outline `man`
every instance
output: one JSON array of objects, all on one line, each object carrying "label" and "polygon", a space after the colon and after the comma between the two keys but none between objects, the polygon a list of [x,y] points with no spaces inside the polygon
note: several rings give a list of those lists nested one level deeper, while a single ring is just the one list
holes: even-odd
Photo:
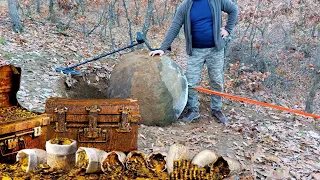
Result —
[{"label": "man", "polygon": [[[157,54],[163,55],[165,50],[169,48],[181,29],[183,24],[186,42],[186,51],[189,56],[187,64],[187,69],[186,73],[188,84],[188,98],[187,105],[188,113],[182,120],[186,122],[192,122],[200,117],[199,109],[198,92],[193,88],[198,85],[200,80],[203,67],[205,62],[208,69],[208,73],[210,81],[210,88],[217,91],[223,91],[223,81],[224,73],[223,69],[224,65],[224,55],[225,39],[231,32],[237,22],[238,12],[237,6],[229,0],[184,0],[178,8],[174,18],[163,42],[160,49],[161,50],[151,51],[149,55],[153,56]],[[222,98],[218,96],[212,95],[210,107],[212,111],[212,115],[217,118],[218,121],[226,125],[228,120],[221,110],[222,104]],[[225,27],[222,27],[222,10],[228,14],[228,19]]]}]

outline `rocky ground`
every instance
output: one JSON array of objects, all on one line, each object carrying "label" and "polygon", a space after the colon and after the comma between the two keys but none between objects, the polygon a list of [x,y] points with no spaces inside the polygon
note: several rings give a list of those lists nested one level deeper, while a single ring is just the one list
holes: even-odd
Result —
[{"label": "rocky ground", "polygon": [[[190,158],[202,149],[213,149],[222,155],[234,158],[240,161],[244,168],[243,173],[258,179],[320,179],[320,137],[319,120],[308,118],[274,110],[246,104],[234,101],[225,100],[224,110],[230,121],[230,127],[225,127],[215,121],[208,112],[209,99],[207,95],[201,93],[201,118],[196,123],[186,124],[180,121],[166,127],[158,127],[139,125],[139,150],[149,153],[153,151],[167,151],[169,146],[175,142],[185,143],[191,150]],[[72,78],[55,71],[55,66],[65,66],[94,56],[109,51],[106,45],[98,41],[92,42],[76,35],[72,37],[66,37],[56,32],[54,25],[47,22],[36,22],[28,21],[24,22],[26,29],[24,33],[20,35],[12,32],[6,10],[0,8],[0,60],[9,62],[23,69],[21,87],[17,97],[21,105],[31,111],[44,112],[45,100],[50,97],[80,97],[103,98],[108,84],[108,80],[114,66],[118,61],[118,55],[91,64],[82,68],[84,76]],[[185,57],[178,64],[185,65]]]}]

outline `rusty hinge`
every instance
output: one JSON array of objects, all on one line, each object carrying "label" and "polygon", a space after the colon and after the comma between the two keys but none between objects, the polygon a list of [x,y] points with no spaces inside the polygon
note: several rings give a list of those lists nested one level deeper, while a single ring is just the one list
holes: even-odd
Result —
[{"label": "rusty hinge", "polygon": [[[24,149],[26,148],[24,139],[21,137],[19,138],[15,138],[7,139],[3,141],[0,142],[0,152],[1,156],[6,156],[17,153],[19,150]],[[19,147],[19,149],[18,150],[14,150],[18,145]],[[10,150],[9,151],[9,152],[6,151]],[[12,151],[13,150],[15,151]]]},{"label": "rusty hinge", "polygon": [[121,112],[121,118],[119,124],[119,129],[118,127],[117,132],[131,132],[131,126],[129,120],[129,115],[131,110],[127,107],[124,106],[119,109],[119,112]]},{"label": "rusty hinge", "polygon": [[5,141],[6,148],[10,150],[16,148],[16,147],[18,143],[18,139],[9,139]]},{"label": "rusty hinge", "polygon": [[86,109],[88,112],[88,118],[89,124],[88,128],[79,129],[78,134],[78,142],[106,142],[107,140],[107,130],[103,130],[100,128],[98,128],[98,123],[97,121],[99,112],[101,111],[100,107],[97,105],[92,105],[88,107],[86,107]]},{"label": "rusty hinge", "polygon": [[101,110],[99,106],[97,105],[91,105],[93,106],[86,107],[86,111],[87,110],[89,114],[88,116],[89,122],[89,126],[88,128],[84,128],[85,136],[88,138],[97,138],[99,135],[99,130],[102,130],[99,128],[97,128],[97,122],[98,114]]},{"label": "rusty hinge", "polygon": [[42,134],[42,130],[40,126],[38,127],[33,128],[33,137],[37,137],[41,135]]},{"label": "rusty hinge", "polygon": [[18,142],[17,144],[17,139],[15,138],[11,139],[8,139],[4,141],[0,142],[0,147],[3,149],[13,149],[17,146]]},{"label": "rusty hinge", "polygon": [[63,108],[55,108],[54,112],[58,113],[57,114],[57,121],[55,125],[55,132],[67,132],[66,119],[66,113],[68,110],[69,109],[65,107]]}]

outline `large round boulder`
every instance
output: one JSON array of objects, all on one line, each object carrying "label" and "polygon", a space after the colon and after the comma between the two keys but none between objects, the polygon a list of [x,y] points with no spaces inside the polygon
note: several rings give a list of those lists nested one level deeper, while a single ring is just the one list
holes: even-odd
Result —
[{"label": "large round boulder", "polygon": [[187,102],[187,81],[182,68],[173,61],[167,56],[158,57],[160,56],[150,57],[144,52],[137,52],[133,53],[130,53],[121,57],[121,61],[116,65],[112,72],[108,89],[108,98],[133,98],[138,100],[140,105],[140,111],[142,118],[142,124],[164,126],[176,121],[182,112]]}]

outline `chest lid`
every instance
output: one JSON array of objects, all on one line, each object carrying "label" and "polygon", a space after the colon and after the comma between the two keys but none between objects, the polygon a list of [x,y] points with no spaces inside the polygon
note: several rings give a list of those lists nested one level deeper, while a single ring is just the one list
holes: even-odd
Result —
[{"label": "chest lid", "polygon": [[17,106],[18,104],[16,97],[16,95],[20,87],[21,69],[12,65],[1,65],[0,63],[0,108],[3,107]]},{"label": "chest lid", "polygon": [[69,110],[65,111],[69,114],[88,114],[89,111],[92,110],[95,105],[99,109],[99,114],[105,114],[103,115],[112,114],[122,114],[120,113],[122,112],[118,110],[124,107],[129,108],[131,114],[139,114],[139,108],[138,101],[133,99],[78,99],[62,98],[58,98],[54,97],[56,98],[48,98],[46,102],[46,112],[51,113],[55,112],[57,107],[58,108],[66,108]]},{"label": "chest lid", "polygon": [[3,135],[11,133],[15,133],[21,131],[29,129],[36,129],[39,127],[47,125],[51,122],[48,116],[44,114],[45,115],[38,115],[30,112],[22,108],[18,107],[14,106],[16,107],[0,108],[0,136]]}]

